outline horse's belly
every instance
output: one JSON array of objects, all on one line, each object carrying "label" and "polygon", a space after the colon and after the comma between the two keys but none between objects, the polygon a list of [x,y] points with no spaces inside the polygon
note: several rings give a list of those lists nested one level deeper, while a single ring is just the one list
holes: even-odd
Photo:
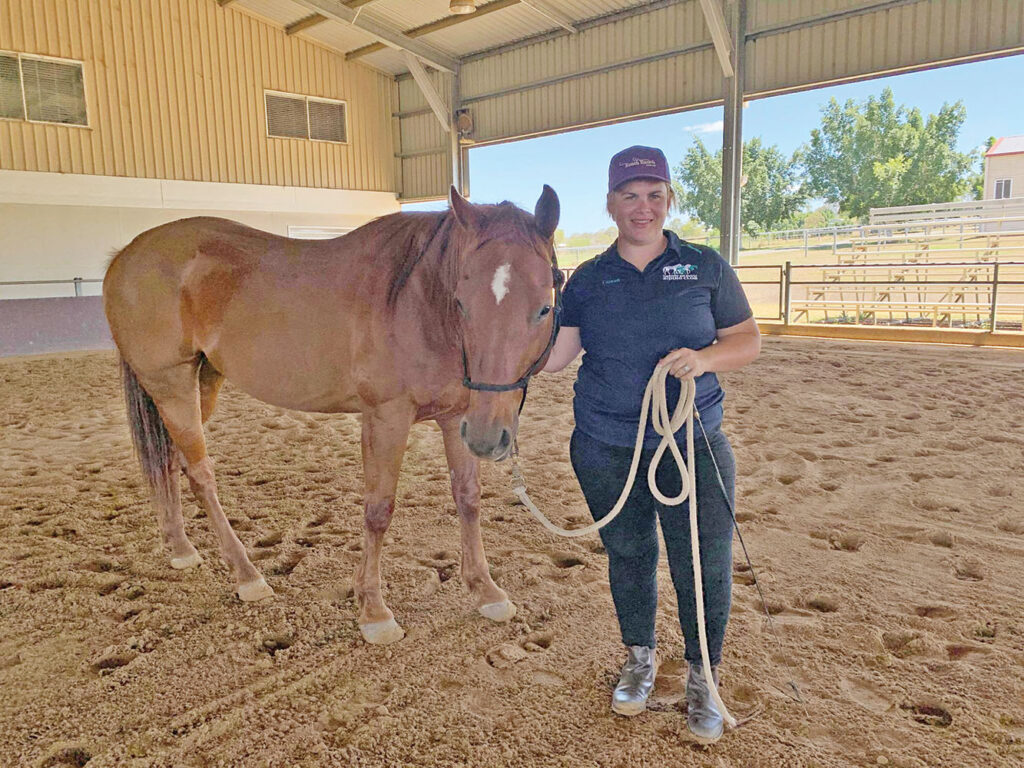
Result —
[{"label": "horse's belly", "polygon": [[214,367],[239,389],[266,403],[295,410],[323,412],[349,412],[362,410],[362,405],[351,370],[350,356],[337,339],[327,345],[314,338],[281,338],[280,334],[262,333],[242,339],[223,331],[220,337],[203,346],[203,351]]}]

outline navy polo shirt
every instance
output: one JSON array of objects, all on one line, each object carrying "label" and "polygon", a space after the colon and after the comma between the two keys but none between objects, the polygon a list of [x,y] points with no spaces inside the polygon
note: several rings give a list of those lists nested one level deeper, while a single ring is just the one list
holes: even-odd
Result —
[{"label": "navy polo shirt", "polygon": [[[666,229],[667,249],[641,271],[619,256],[616,245],[575,269],[564,289],[562,326],[579,328],[584,353],[575,386],[574,409],[577,428],[598,441],[620,446],[634,446],[643,394],[657,362],[674,348],[702,349],[716,341],[717,329],[733,326],[752,317],[752,312],[735,272],[715,250],[680,240],[677,235]],[[721,425],[724,394],[714,373],[708,372],[696,379],[696,404],[706,431],[711,432]],[[678,378],[667,377],[668,413],[674,410],[681,388]],[[649,448],[656,446],[660,439],[648,422],[644,445]],[[684,423],[676,437],[686,436]]]}]

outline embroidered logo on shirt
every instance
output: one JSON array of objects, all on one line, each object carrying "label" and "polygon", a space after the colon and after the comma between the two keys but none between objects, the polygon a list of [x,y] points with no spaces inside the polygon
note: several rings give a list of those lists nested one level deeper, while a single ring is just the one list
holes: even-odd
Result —
[{"label": "embroidered logo on shirt", "polygon": [[602,284],[605,285],[609,285],[616,284],[621,282],[621,278],[616,278],[614,279],[604,280]]},{"label": "embroidered logo on shirt", "polygon": [[677,264],[663,267],[663,280],[697,280],[697,266],[692,264]]}]

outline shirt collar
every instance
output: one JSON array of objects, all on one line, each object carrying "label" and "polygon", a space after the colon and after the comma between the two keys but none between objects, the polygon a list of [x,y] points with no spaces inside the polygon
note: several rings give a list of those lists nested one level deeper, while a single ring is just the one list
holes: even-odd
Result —
[{"label": "shirt collar", "polygon": [[[656,264],[667,258],[672,259],[678,259],[682,257],[682,253],[685,247],[679,237],[672,230],[662,230],[667,242],[665,250],[648,265]],[[616,240],[609,247],[597,257],[597,261],[603,265],[611,267],[624,267],[634,271],[636,269],[623,259],[618,253]]]}]

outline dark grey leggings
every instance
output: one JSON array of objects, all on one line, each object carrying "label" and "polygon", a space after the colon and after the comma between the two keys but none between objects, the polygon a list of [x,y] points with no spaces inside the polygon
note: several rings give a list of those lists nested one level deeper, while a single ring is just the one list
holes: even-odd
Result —
[{"label": "dark grey leggings", "polygon": [[[609,581],[624,644],[655,647],[655,619],[657,599],[656,570],[659,556],[656,517],[660,518],[672,578],[677,596],[679,619],[685,642],[685,656],[688,662],[701,661],[693,583],[688,501],[670,508],[653,499],[647,484],[647,471],[655,449],[643,450],[634,486],[619,517],[599,532],[609,559]],[[732,566],[732,518],[719,485],[713,464],[698,425],[695,438],[699,538],[702,567],[705,616],[711,665],[719,664],[731,602]],[[605,444],[576,430],[571,439],[569,456],[594,520],[600,519],[613,509],[628,476],[633,449]],[[719,430],[707,435],[731,502],[734,498],[735,460],[727,437]],[[658,487],[668,496],[677,495],[681,488],[679,472],[667,451],[657,470]]]}]

